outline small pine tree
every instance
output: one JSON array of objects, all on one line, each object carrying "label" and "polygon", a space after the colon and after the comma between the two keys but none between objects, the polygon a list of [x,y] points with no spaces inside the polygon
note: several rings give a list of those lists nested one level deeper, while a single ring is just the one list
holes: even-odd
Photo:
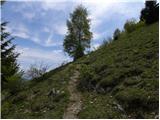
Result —
[{"label": "small pine tree", "polygon": [[86,9],[81,5],[80,5],[72,12],[74,13],[70,14],[70,20],[67,20],[67,24],[68,30],[67,35],[65,37],[63,45],[64,47],[64,51],[68,53],[71,57],[74,57],[74,61],[75,60],[83,56],[86,48],[90,48],[90,41],[92,37],[92,33],[90,31],[90,20],[88,18],[88,13]]},{"label": "small pine tree", "polygon": [[13,44],[11,43],[13,39],[14,38],[10,36],[10,33],[6,32],[5,28],[7,24],[7,22],[3,22],[2,24],[1,22],[1,73],[2,89],[4,88],[4,84],[10,81],[9,80],[9,79],[14,76],[14,75],[18,73],[19,69],[19,65],[17,63],[17,57],[20,55],[14,51],[15,49],[15,45],[11,45]]},{"label": "small pine tree", "polygon": [[146,1],[145,3],[145,7],[146,8],[142,9],[140,17],[140,20],[145,22],[147,24],[151,24],[157,21],[159,21],[159,5],[156,0],[152,0],[154,1]]},{"label": "small pine tree", "polygon": [[121,31],[117,28],[114,33],[113,35],[113,39],[116,40],[119,38]]}]

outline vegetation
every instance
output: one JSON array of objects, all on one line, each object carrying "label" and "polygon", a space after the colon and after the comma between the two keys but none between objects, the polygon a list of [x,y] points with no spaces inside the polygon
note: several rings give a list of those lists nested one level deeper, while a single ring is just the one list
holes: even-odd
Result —
[{"label": "vegetation", "polygon": [[2,24],[1,22],[1,62],[2,66],[1,67],[2,77],[1,75],[2,79],[2,89],[6,89],[8,85],[13,83],[12,82],[17,80],[18,83],[20,76],[21,75],[17,72],[19,72],[19,65],[17,63],[17,57],[20,55],[14,51],[16,46],[11,43],[13,39],[14,38],[9,35],[11,34],[5,31],[6,28],[5,28],[7,24],[7,22],[3,22]]},{"label": "vegetation", "polygon": [[113,39],[116,40],[119,38],[121,31],[117,28],[114,33],[113,35]]},{"label": "vegetation", "polygon": [[[20,81],[17,82],[17,78],[19,74],[14,73],[11,77],[5,77],[13,84],[7,84],[12,86],[8,86],[8,89],[2,91],[2,103],[1,107],[2,113],[2,118],[17,118],[21,119],[26,118],[62,118],[68,105],[71,101],[76,102],[69,98],[72,95],[67,88],[69,80],[77,80],[73,74],[76,70],[79,82],[73,82],[73,86],[77,84],[77,89],[81,94],[81,99],[80,103],[83,106],[77,116],[84,119],[88,118],[93,119],[104,118],[111,119],[146,118],[157,118],[159,111],[159,76],[158,69],[159,60],[158,62],[159,52],[159,28],[158,30],[159,22],[148,25],[147,20],[137,22],[133,19],[127,21],[124,26],[124,31],[120,32],[117,28],[112,38],[108,38],[97,50],[85,55],[83,51],[89,47],[92,34],[89,30],[89,22],[87,10],[82,6],[78,6],[71,16],[71,20],[67,22],[68,31],[64,41],[64,48],[67,53],[74,58],[75,61],[61,66],[53,70],[46,72],[47,67],[42,65],[42,66],[38,68],[32,65],[30,72],[33,77],[32,81],[26,81],[22,89],[18,88]],[[6,46],[11,42],[8,42],[3,45]],[[4,38],[5,33],[0,35]],[[5,63],[1,65],[5,67]],[[16,61],[16,56],[14,62]]]},{"label": "vegetation", "polygon": [[145,21],[146,24],[151,24],[155,22],[159,21],[159,2],[158,4],[156,0],[152,0],[154,1],[146,1],[145,3],[145,7],[146,8],[142,9],[140,19],[141,21]]},{"label": "vegetation", "polygon": [[49,66],[44,64],[44,63],[41,62],[40,64],[36,64],[36,63],[30,65],[30,68],[27,70],[26,75],[27,73],[26,77],[31,79],[35,79],[40,77],[44,75],[47,71],[49,67]]},{"label": "vegetation", "polygon": [[64,51],[68,53],[71,57],[74,57],[74,61],[75,60],[83,56],[84,54],[85,49],[89,48],[90,46],[90,41],[92,37],[92,33],[90,31],[90,23],[89,25],[90,20],[88,18],[88,14],[87,9],[80,5],[74,10],[72,14],[70,14],[70,20],[67,21],[67,25],[68,29],[67,35],[65,37],[63,45],[64,47]]},{"label": "vegetation", "polygon": [[[67,65],[67,67],[63,66],[55,70],[48,72],[43,76],[35,80],[28,81],[28,85],[23,90],[19,91],[16,95],[12,96],[7,95],[7,93],[2,93],[2,98],[3,96],[7,97],[2,101],[2,118],[15,118],[19,119],[28,118],[62,118],[65,109],[69,100],[69,94],[67,90],[67,86],[69,78],[71,75],[73,71],[71,71],[75,68],[70,64],[71,65]],[[49,95],[49,93],[53,88],[59,92],[54,96],[52,95]]]},{"label": "vegetation", "polygon": [[[84,95],[84,102],[85,109],[82,109],[79,115],[80,118],[141,118],[154,118],[158,113],[158,68],[158,23],[148,26],[142,27],[126,35],[121,36],[117,41],[112,41],[112,43],[105,46],[90,54],[88,58],[87,56],[84,58],[77,61],[79,62],[88,64],[86,65],[82,65],[81,68],[80,85],[83,90],[82,94]],[[121,105],[125,112],[120,113],[112,110],[112,114],[107,115],[106,111],[110,110],[110,107],[112,107],[112,104],[106,105],[105,101],[109,101],[109,96],[112,96],[113,100],[112,103],[117,102]],[[88,94],[92,94],[93,98],[100,100],[106,98],[103,102],[99,102],[95,101],[90,105],[91,98],[85,96],[91,96]]]}]

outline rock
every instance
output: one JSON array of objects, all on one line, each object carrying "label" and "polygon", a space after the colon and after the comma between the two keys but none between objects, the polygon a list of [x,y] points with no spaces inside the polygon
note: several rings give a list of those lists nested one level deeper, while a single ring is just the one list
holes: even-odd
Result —
[{"label": "rock", "polygon": [[117,106],[117,107],[120,111],[124,112],[124,110],[121,105],[117,103],[116,103],[114,100],[113,105]]},{"label": "rock", "polygon": [[62,91],[61,91],[62,94],[66,92]]},{"label": "rock", "polygon": [[155,119],[159,119],[159,115],[157,115],[156,114]]},{"label": "rock", "polygon": [[56,94],[59,94],[60,92],[60,90],[58,90],[57,89]]},{"label": "rock", "polygon": [[117,107],[119,110],[124,112],[124,109],[120,106],[122,105],[117,104]]}]

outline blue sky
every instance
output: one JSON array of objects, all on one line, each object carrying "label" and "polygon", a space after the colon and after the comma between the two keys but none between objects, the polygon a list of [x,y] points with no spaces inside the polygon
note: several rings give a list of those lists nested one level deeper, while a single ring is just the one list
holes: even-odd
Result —
[{"label": "blue sky", "polygon": [[69,17],[69,14],[74,10],[76,6],[82,3],[87,9],[89,13],[89,17],[91,20],[91,30],[93,33],[93,38],[91,44],[91,50],[98,47],[106,37],[111,37],[115,29],[118,28],[122,30],[124,24],[127,19],[136,18],[134,19],[139,20],[140,12],[144,5],[144,0],[112,0],[112,2],[108,0],[43,0],[39,0],[35,1],[31,0],[19,0],[15,1],[7,1],[4,5],[2,9],[2,21],[9,21],[7,29],[12,35],[17,38],[13,41],[17,46],[16,51],[22,54],[18,57],[18,61],[22,69],[27,70],[31,63],[40,62],[44,62],[50,66],[50,70],[58,66],[63,62],[73,60],[67,54],[63,52],[63,40],[66,33],[67,32],[66,21]]}]

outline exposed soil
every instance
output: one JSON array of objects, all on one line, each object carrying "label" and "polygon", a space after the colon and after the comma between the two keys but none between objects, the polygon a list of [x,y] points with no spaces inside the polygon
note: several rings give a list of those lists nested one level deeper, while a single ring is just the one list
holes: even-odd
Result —
[{"label": "exposed soil", "polygon": [[68,88],[70,95],[70,101],[66,110],[63,117],[65,119],[76,119],[77,117],[77,115],[81,109],[82,103],[81,99],[81,95],[79,91],[78,91],[76,86],[77,86],[78,79],[79,75],[80,74],[78,70],[76,70],[72,77],[70,79],[69,83]]}]

